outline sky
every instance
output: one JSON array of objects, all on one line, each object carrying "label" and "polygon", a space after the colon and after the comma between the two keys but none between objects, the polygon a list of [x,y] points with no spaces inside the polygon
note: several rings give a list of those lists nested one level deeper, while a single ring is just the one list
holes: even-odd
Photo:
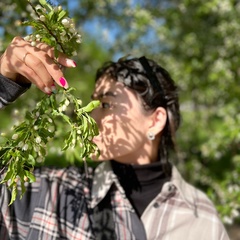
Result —
[{"label": "sky", "polygon": [[[100,21],[97,20],[99,19],[94,19],[92,20],[87,22],[82,26],[83,30],[92,36],[97,37],[102,36],[103,38],[103,42],[107,44],[112,44],[115,39],[116,32],[112,28],[110,32],[107,27],[106,29],[106,26],[102,25]],[[78,7],[78,1],[69,0],[68,3],[68,8],[69,12],[70,12]]]}]

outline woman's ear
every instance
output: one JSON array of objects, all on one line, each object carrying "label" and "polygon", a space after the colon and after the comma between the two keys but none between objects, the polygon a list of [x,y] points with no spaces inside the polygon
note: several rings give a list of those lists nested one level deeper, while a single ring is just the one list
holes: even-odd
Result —
[{"label": "woman's ear", "polygon": [[164,107],[159,107],[152,113],[150,122],[149,129],[150,130],[147,130],[155,135],[159,134],[164,128],[166,124],[167,120],[167,113]]}]

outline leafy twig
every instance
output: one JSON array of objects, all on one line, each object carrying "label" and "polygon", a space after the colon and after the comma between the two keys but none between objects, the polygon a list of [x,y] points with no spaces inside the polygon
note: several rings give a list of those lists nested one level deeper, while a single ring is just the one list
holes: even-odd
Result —
[{"label": "leafy twig", "polygon": [[[13,134],[11,139],[6,139],[5,143],[0,148],[0,165],[2,169],[0,173],[4,175],[1,184],[5,183],[12,192],[10,204],[15,201],[18,193],[17,183],[20,182],[21,188],[21,198],[25,192],[25,182],[34,182],[35,178],[33,170],[37,162],[43,162],[47,154],[47,145],[50,140],[54,138],[57,128],[57,119],[62,119],[69,131],[66,135],[62,149],[64,151],[71,149],[77,150],[74,156],[80,161],[89,158],[93,153],[98,154],[98,147],[91,141],[94,136],[98,134],[98,130],[96,122],[87,114],[99,105],[99,101],[92,101],[86,106],[82,107],[82,101],[72,94],[73,88],[68,89],[60,89],[58,93],[43,97],[37,104],[34,110],[26,112],[25,120],[19,125],[14,127]],[[40,4],[35,7],[29,0],[29,3],[37,15],[37,19],[31,19],[23,24],[31,26],[36,30],[25,38],[33,45],[38,41],[44,42],[53,47],[55,51],[56,58],[59,51],[60,51],[70,56],[74,55],[78,48],[81,41],[81,35],[77,33],[72,20],[66,16],[68,14],[59,6],[54,8],[44,0],[39,0]],[[70,105],[74,110],[74,117],[69,117],[66,112]]]}]

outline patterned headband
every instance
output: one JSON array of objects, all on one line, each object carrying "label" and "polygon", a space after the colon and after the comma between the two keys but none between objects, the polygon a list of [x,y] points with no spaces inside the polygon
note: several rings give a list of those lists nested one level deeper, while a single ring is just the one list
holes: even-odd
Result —
[{"label": "patterned headband", "polygon": [[164,100],[164,91],[160,84],[160,83],[157,78],[155,74],[153,72],[146,58],[144,57],[146,56],[143,56],[139,58],[139,62],[140,62],[143,68],[146,72],[146,74],[153,88],[159,90],[160,93],[161,91],[161,94]]}]

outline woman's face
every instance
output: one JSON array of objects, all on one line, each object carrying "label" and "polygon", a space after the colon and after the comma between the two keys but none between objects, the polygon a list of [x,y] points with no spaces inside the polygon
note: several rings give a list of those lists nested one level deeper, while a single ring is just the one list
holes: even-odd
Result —
[{"label": "woman's face", "polygon": [[101,106],[92,112],[92,116],[95,120],[99,128],[99,135],[93,138],[93,140],[99,148],[101,153],[98,160],[109,160],[113,159],[123,163],[131,163],[142,164],[148,162],[150,151],[150,142],[147,137],[148,128],[150,123],[150,113],[148,113],[144,110],[140,99],[134,91],[124,86],[121,82],[117,82],[104,76],[96,84],[92,99],[97,99],[101,101]]}]

